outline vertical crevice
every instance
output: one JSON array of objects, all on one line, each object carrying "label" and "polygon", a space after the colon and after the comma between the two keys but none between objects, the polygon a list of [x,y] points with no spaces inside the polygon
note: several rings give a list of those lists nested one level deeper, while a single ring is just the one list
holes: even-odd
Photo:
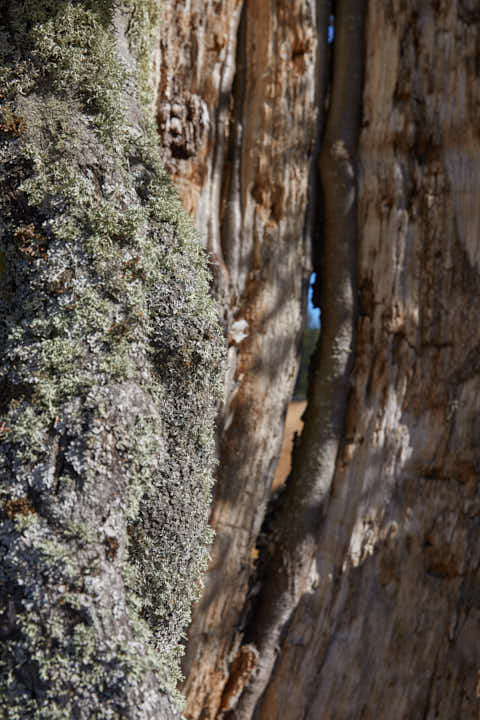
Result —
[{"label": "vertical crevice", "polygon": [[[235,69],[232,82],[231,93],[219,99],[229,111],[229,123],[222,171],[219,208],[219,232],[220,248],[228,275],[228,287],[224,288],[223,296],[217,292],[217,297],[222,304],[225,324],[229,337],[231,332],[235,316],[238,312],[241,290],[238,286],[238,268],[242,251],[241,243],[243,218],[242,189],[242,152],[245,90],[247,79],[246,34],[247,10],[245,1],[241,8],[237,31],[235,58]],[[230,476],[224,477],[221,470],[223,465],[230,466],[224,455],[228,444],[225,440],[225,435],[228,431],[228,423],[229,409],[228,398],[231,394],[231,388],[227,387],[227,401],[218,419],[217,433],[219,440],[219,469],[214,493],[216,501],[223,497],[228,497],[231,490]],[[238,350],[233,360],[231,351],[228,358],[228,364],[235,368],[238,361]]]},{"label": "vertical crevice", "polygon": [[312,302],[313,306],[321,310],[322,294],[322,279],[324,272],[322,257],[322,251],[324,220],[324,201],[323,190],[319,168],[319,159],[326,129],[326,124],[331,101],[333,77],[333,65],[335,33],[335,23],[334,4],[333,0],[327,3],[330,7],[328,23],[326,47],[322,48],[326,56],[326,71],[323,80],[323,92],[318,102],[319,110],[319,117],[314,157],[313,158],[309,184],[311,189],[312,225],[311,236],[312,266],[315,279],[313,283]]},{"label": "vertical crevice", "polygon": [[238,257],[241,253],[241,247],[237,240],[240,235],[243,214],[242,191],[242,151],[244,105],[247,67],[246,48],[246,5],[244,2],[241,12],[237,35],[236,58],[236,69],[230,99],[234,108],[231,114],[229,138],[223,179],[221,203],[220,233],[222,250],[225,262],[229,270],[238,267]]},{"label": "vertical crevice", "polygon": [[230,717],[239,720],[268,717],[268,707],[262,708],[262,703],[276,663],[280,646],[288,629],[288,623],[305,587],[323,511],[323,502],[328,493],[335,468],[336,456],[343,429],[353,358],[355,316],[356,234],[356,219],[354,158],[359,126],[362,83],[363,34],[364,2],[336,2],[337,22],[333,55],[334,71],[330,104],[326,126],[324,110],[331,69],[332,5],[328,1],[317,5],[318,46],[317,65],[318,70],[317,105],[320,111],[317,140],[311,172],[310,208],[305,227],[315,249],[314,269],[320,272],[322,320],[321,345],[315,356],[309,400],[306,415],[306,426],[294,453],[292,473],[284,490],[275,497],[266,518],[263,536],[268,539],[263,545],[258,582],[260,589],[253,603],[245,630],[244,642],[258,651],[257,666]]},{"label": "vertical crevice", "polygon": [[228,183],[231,169],[229,161],[232,125],[231,119],[238,73],[238,44],[241,40],[245,11],[245,3],[238,0],[238,4],[229,20],[230,26],[228,34],[229,47],[222,67],[217,104],[214,111],[214,119],[212,126],[215,130],[214,135],[211,139],[212,150],[211,175],[209,181],[211,198],[207,206],[209,211],[197,214],[197,221],[207,227],[207,247],[210,253],[214,280],[213,292],[224,312],[224,324],[227,329],[231,319],[228,314],[231,294],[231,272],[228,260],[225,256],[225,249],[223,241],[225,234],[223,229],[225,188]]},{"label": "vertical crevice", "polygon": [[[308,242],[304,233],[308,170],[316,164],[311,154],[316,134],[315,108],[323,101],[323,87],[315,88],[316,2],[279,0],[266,3],[239,2],[235,41],[228,42],[232,52],[228,63],[230,86],[221,86],[215,110],[209,113],[219,127],[209,138],[215,144],[221,134],[222,148],[212,150],[214,167],[203,195],[216,199],[197,215],[215,226],[215,241],[209,247],[219,267],[216,291],[221,300],[229,342],[225,402],[218,429],[219,469],[211,520],[216,532],[204,596],[194,611],[184,668],[187,676],[188,715],[214,718],[218,712],[228,712],[237,694],[237,669],[244,677],[243,662],[255,663],[256,651],[243,644],[245,613],[252,597],[245,598],[252,560],[251,550],[260,528],[281,443],[282,415],[290,397],[297,363],[296,350],[302,326],[311,263],[306,251]],[[327,48],[328,11],[323,42]],[[300,290],[305,304],[300,308]]]},{"label": "vertical crevice", "polygon": [[314,268],[317,272],[316,304],[322,309],[322,324],[320,340],[312,362],[304,429],[294,449],[292,472],[273,519],[267,570],[251,631],[245,638],[259,650],[259,681],[253,681],[242,697],[241,704],[248,711],[238,717],[267,718],[270,712],[267,686],[271,683],[273,673],[281,674],[282,650],[292,614],[308,584],[308,578],[327,504],[343,433],[353,365],[357,309],[356,292],[356,266],[358,227],[356,197],[356,152],[360,127],[363,86],[364,31],[366,1],[341,0],[334,4],[334,38],[328,5],[321,8],[325,14],[319,32],[330,47],[324,47],[325,58],[332,54],[330,91],[324,95],[328,105],[325,128],[319,128],[322,137],[315,180],[317,190],[313,248],[315,252]]}]

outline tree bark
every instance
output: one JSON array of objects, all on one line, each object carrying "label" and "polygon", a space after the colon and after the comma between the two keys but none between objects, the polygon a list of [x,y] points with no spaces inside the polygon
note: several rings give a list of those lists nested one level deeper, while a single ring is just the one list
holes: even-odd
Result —
[{"label": "tree bark", "polygon": [[[323,520],[325,502],[329,494],[339,446],[343,433],[353,362],[356,315],[356,267],[357,221],[355,158],[360,123],[362,87],[364,2],[339,1],[336,6],[335,39],[331,101],[319,162],[323,193],[322,292],[322,325],[320,343],[314,358],[304,428],[294,451],[292,472],[284,491],[270,518],[260,578],[261,590],[246,630],[245,639],[258,650],[258,660],[255,674],[245,688],[232,717],[245,719],[251,718],[269,682],[282,638],[285,634],[292,614],[310,582],[310,566],[317,551],[318,533]],[[271,708],[265,708],[263,717],[271,717]]]},{"label": "tree bark", "polygon": [[[243,636],[254,547],[261,526],[281,445],[284,418],[297,373],[311,262],[310,257],[311,229],[307,212],[308,178],[314,155],[317,130],[317,108],[326,86],[327,63],[322,80],[315,59],[318,53],[316,5],[309,0],[293,3],[287,0],[218,3],[195,0],[182,9],[174,5],[166,8],[159,61],[158,124],[163,156],[178,185],[185,204],[194,214],[216,272],[216,291],[224,309],[225,330],[229,341],[226,396],[217,434],[220,461],[211,520],[216,533],[202,600],[194,609],[183,667],[186,675],[187,717],[213,718],[229,701],[229,677]],[[326,52],[328,12],[322,40]]]},{"label": "tree bark", "polygon": [[[179,718],[174,702],[180,640],[206,559],[213,447],[212,428],[221,371],[221,343],[202,253],[158,160],[157,144],[208,249],[228,343],[227,384],[217,435],[219,470],[211,521],[217,532],[202,598],[194,609],[184,661],[187,718],[276,720],[366,718],[424,720],[477,717],[480,559],[479,226],[480,146],[478,137],[480,8],[474,0],[313,1],[208,0],[166,4],[156,40],[156,2],[3,0],[0,4],[0,183],[0,345],[3,363],[0,378],[0,714],[13,718]],[[268,503],[286,406],[294,383],[305,311],[311,244],[321,288],[322,336],[313,364],[306,419],[286,489]],[[328,46],[329,13],[335,12],[333,63]],[[149,89],[149,69],[155,40],[155,95]],[[159,136],[147,114],[154,105]]]},{"label": "tree bark", "polygon": [[[292,718],[476,718],[479,557],[478,327],[479,295],[478,132],[478,10],[476,2],[400,2],[368,3],[364,31],[349,24],[347,15],[362,10],[362,3],[335,2],[335,59],[328,109],[328,123],[320,163],[324,206],[317,266],[322,276],[322,346],[317,352],[304,431],[295,451],[293,475],[281,500],[271,506],[260,539],[260,573],[248,568],[247,557],[265,508],[264,474],[275,448],[268,444],[261,464],[252,465],[257,439],[265,434],[272,417],[250,397],[233,415],[230,435],[220,435],[220,484],[212,516],[220,527],[204,598],[196,610],[187,651],[188,717]],[[228,231],[221,257],[227,271],[241,254],[245,235],[238,234],[249,195],[236,192],[243,202],[235,204],[235,179],[255,164],[255,153],[215,156],[215,140],[226,125],[212,121],[208,157],[225,158],[224,196],[231,203],[214,218]],[[278,47],[265,30],[265,16],[255,3],[246,3],[237,57],[246,58],[250,86],[262,83],[253,70],[254,48]],[[240,147],[256,107],[243,82],[233,85],[231,105],[230,137],[234,148]],[[181,177],[202,177],[199,208],[210,181],[199,154],[195,173],[182,175],[182,159],[174,166]],[[249,482],[241,469],[246,467],[263,489],[247,495],[249,508],[237,506]],[[242,56],[250,12],[261,38]],[[358,92],[363,102],[361,133],[357,153],[352,108],[358,108]],[[306,73],[325,73],[324,55],[311,54]],[[233,301],[226,272],[218,284],[229,308]],[[278,396],[279,385],[272,375],[261,397]],[[231,437],[237,456],[235,463],[224,449],[225,437]],[[275,334],[262,357],[277,357]],[[313,31],[317,44],[326,26],[318,21]],[[247,575],[257,600],[244,596]],[[365,45],[365,81],[361,85],[362,41]],[[354,243],[344,246],[342,239],[358,236],[357,261]],[[324,109],[321,91],[314,98],[321,115]],[[243,545],[237,539],[250,523]],[[203,32],[208,27],[209,13],[204,14]],[[336,376],[341,390],[332,393]]]},{"label": "tree bark", "polygon": [[160,163],[149,97],[151,41],[155,38],[158,16],[153,3],[10,1],[0,3],[1,39],[0,156],[1,208],[0,267],[1,281],[0,314],[0,524],[0,716],[35,720],[141,718],[172,720],[181,717],[175,705],[179,645],[205,563],[214,448],[213,427],[221,375],[222,343],[216,310],[210,297],[206,262],[194,232]]},{"label": "tree bark", "polygon": [[478,600],[480,545],[478,526],[480,504],[479,487],[478,404],[479,218],[475,200],[478,183],[478,140],[475,128],[479,90],[475,78],[479,27],[469,25],[474,10],[461,3],[402,3],[370,3],[366,26],[366,69],[362,131],[359,149],[359,251],[358,274],[360,309],[352,390],[345,429],[306,591],[279,646],[274,672],[255,717],[271,720],[278,718],[476,718],[478,714],[477,684],[480,607]]}]

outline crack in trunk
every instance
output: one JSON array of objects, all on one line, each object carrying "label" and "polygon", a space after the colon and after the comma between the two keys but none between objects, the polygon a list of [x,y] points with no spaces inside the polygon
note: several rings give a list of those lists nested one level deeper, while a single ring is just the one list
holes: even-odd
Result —
[{"label": "crack in trunk", "polygon": [[[353,365],[357,305],[356,294],[356,264],[357,222],[355,156],[360,126],[363,77],[363,34],[365,3],[344,0],[336,5],[333,85],[326,130],[319,159],[320,182],[323,191],[322,304],[322,329],[320,343],[315,355],[304,430],[294,451],[292,474],[273,514],[263,585],[246,629],[244,641],[257,649],[259,654],[257,666],[250,680],[245,686],[236,707],[226,716],[238,720],[263,717],[262,700],[272,675],[280,647],[288,631],[289,620],[309,582],[310,566],[315,553],[318,533],[335,470],[337,455],[342,438]],[[319,61],[324,94],[326,82],[326,64],[330,3],[325,3],[318,8],[319,37],[324,39],[323,56],[324,68]]]}]

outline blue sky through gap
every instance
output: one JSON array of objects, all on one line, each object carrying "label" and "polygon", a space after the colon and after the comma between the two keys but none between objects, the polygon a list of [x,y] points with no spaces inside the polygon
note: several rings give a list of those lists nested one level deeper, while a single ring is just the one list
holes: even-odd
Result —
[{"label": "blue sky through gap", "polygon": [[320,309],[314,307],[312,303],[313,289],[313,285],[315,281],[316,276],[313,272],[310,278],[310,282],[308,298],[308,321],[307,323],[308,327],[316,328],[320,328],[320,317],[321,313]]},{"label": "blue sky through gap", "polygon": [[[321,313],[320,309],[314,307],[312,303],[313,289],[313,285],[317,274],[312,273],[310,279],[310,284],[308,298],[308,311],[307,326],[311,328],[320,328],[321,323],[320,321]],[[330,23],[328,29],[328,42],[332,44],[334,37],[334,16],[330,15]]]}]

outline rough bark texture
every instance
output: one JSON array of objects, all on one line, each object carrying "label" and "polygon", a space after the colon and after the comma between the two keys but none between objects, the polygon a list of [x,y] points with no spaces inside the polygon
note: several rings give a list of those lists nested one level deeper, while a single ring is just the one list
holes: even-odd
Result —
[{"label": "rough bark texture", "polygon": [[178,670],[179,643],[197,591],[198,575],[205,564],[214,443],[213,428],[221,369],[222,345],[215,308],[210,297],[204,252],[159,161],[154,124],[143,106],[148,103],[151,44],[158,14],[153,3],[10,1],[0,3],[0,180],[1,184],[0,409],[0,717],[39,720],[103,718],[172,719],[180,716],[166,692],[174,693]]},{"label": "rough bark texture", "polygon": [[[218,433],[220,467],[212,520],[217,533],[202,600],[196,606],[185,655],[187,717],[279,720],[476,718],[480,595],[480,338],[480,274],[479,3],[475,0],[391,0],[384,2],[289,0],[165,1],[157,65],[155,108],[163,160],[175,177],[208,247],[229,344],[226,399]],[[10,719],[173,718],[179,716],[165,692],[175,680],[178,645],[205,554],[212,449],[211,426],[220,356],[218,333],[202,257],[156,156],[154,131],[144,117],[154,1],[130,2],[112,15],[113,2],[2,1],[0,38],[1,288],[0,507],[0,713]],[[295,377],[314,213],[307,210],[308,182],[313,206],[322,204],[320,258],[323,315],[322,342],[316,356],[304,429],[286,491],[270,507],[260,532],[281,437],[282,419]],[[329,102],[324,104],[329,6],[335,9],[335,49]],[[311,165],[321,137],[320,192]],[[357,148],[360,100],[364,102],[361,134]],[[251,554],[255,542],[261,555],[254,569]]]},{"label": "rough bark texture", "polygon": [[[480,157],[478,132],[480,7],[477,2],[400,0],[369,4],[364,39],[347,20],[364,5],[353,1],[336,3],[335,62],[321,172],[325,198],[325,240],[319,247],[323,276],[323,343],[317,357],[303,437],[297,446],[293,477],[282,500],[274,506],[261,534],[267,575],[260,575],[260,595],[245,623],[248,555],[262,513],[274,443],[266,441],[261,463],[254,458],[271,422],[272,397],[278,410],[288,393],[271,373],[256,405],[255,373],[246,374],[227,398],[227,408],[234,409],[229,432],[220,436],[222,467],[213,518],[219,530],[206,591],[196,613],[187,650],[188,717],[232,717],[292,720],[312,718],[477,718],[479,608],[479,363],[480,219],[478,203]],[[172,10],[175,44],[199,48],[196,79],[184,72],[178,81],[204,98],[205,144],[192,158],[171,161],[188,205],[195,213],[219,265],[217,287],[227,306],[226,321],[250,320],[239,301],[253,295],[235,294],[242,265],[251,271],[242,249],[255,247],[256,225],[248,222],[250,206],[258,219],[266,195],[283,183],[274,162],[264,192],[249,193],[247,180],[258,166],[255,146],[246,143],[252,127],[260,149],[266,133],[254,98],[270,97],[262,84],[274,67],[287,74],[283,80],[289,89],[294,73],[276,44],[282,32],[269,33],[282,3],[245,3],[237,43],[237,73],[230,93],[239,4],[202,3],[192,24],[190,11]],[[362,131],[355,166],[355,143],[337,144],[351,119],[349,103],[359,92],[362,39],[366,44]],[[242,361],[246,349],[262,369],[265,356],[278,361],[276,334],[269,334],[261,350],[252,337],[232,346],[230,367],[252,368]],[[254,304],[275,280],[263,251],[257,257]],[[354,237],[355,213],[358,221],[357,297],[353,291],[352,248],[344,255],[343,236]],[[306,76],[325,72],[321,52],[304,55]],[[312,30],[312,47],[320,40],[326,3],[316,4],[317,27]],[[357,208],[342,218],[342,208],[354,183],[357,187]],[[272,130],[282,123],[279,113],[293,109],[273,98]],[[342,338],[341,296],[346,286],[347,329]],[[174,69],[166,68],[164,77],[177,77],[186,52],[182,48]],[[358,305],[355,356],[349,361],[356,301]],[[337,397],[332,364],[344,362]],[[294,18],[301,3],[291,3],[284,16]],[[311,515],[296,512],[303,497]],[[347,359],[334,351],[337,345],[347,351]],[[345,272],[348,282],[335,282]],[[315,99],[323,111],[320,91]],[[344,402],[350,386],[346,417]]]},{"label": "rough bark texture", "polygon": [[[179,187],[186,206],[194,215],[216,272],[216,291],[222,302],[229,345],[226,398],[218,435],[220,464],[211,521],[216,533],[204,594],[194,613],[184,665],[188,698],[187,717],[213,718],[221,707],[228,708],[237,676],[248,677],[243,662],[233,661],[242,637],[252,551],[261,525],[281,444],[284,414],[292,392],[298,365],[298,347],[303,327],[310,262],[308,219],[306,215],[308,178],[314,151],[319,93],[315,3],[308,0],[265,0],[219,2],[194,0],[181,8],[174,4],[166,7],[159,63],[158,122],[163,156]],[[251,657],[245,667],[253,666]]]},{"label": "rough bark texture", "polygon": [[267,720],[330,718],[472,719],[478,717],[477,687],[479,620],[480,507],[479,484],[479,354],[480,268],[478,194],[480,164],[477,124],[479,96],[478,69],[479,25],[468,24],[478,16],[477,3],[395,2],[370,4],[367,20],[363,127],[359,150],[359,269],[360,306],[354,376],[346,429],[310,578],[310,590],[304,594],[279,650],[277,662],[258,717]]},{"label": "rough bark texture", "polygon": [[272,709],[261,701],[277,658],[279,645],[298,602],[311,583],[309,575],[311,562],[317,551],[317,541],[333,476],[339,445],[342,437],[353,362],[356,315],[356,267],[357,221],[355,156],[361,116],[364,3],[341,0],[336,5],[335,42],[330,107],[319,160],[323,200],[322,271],[321,276],[323,317],[320,344],[315,356],[303,431],[294,451],[292,473],[281,496],[272,513],[261,559],[262,571],[259,578],[261,589],[246,630],[246,641],[256,647],[259,657],[255,674],[245,689],[233,714],[235,718],[251,719],[259,702],[264,717],[271,717]]}]

